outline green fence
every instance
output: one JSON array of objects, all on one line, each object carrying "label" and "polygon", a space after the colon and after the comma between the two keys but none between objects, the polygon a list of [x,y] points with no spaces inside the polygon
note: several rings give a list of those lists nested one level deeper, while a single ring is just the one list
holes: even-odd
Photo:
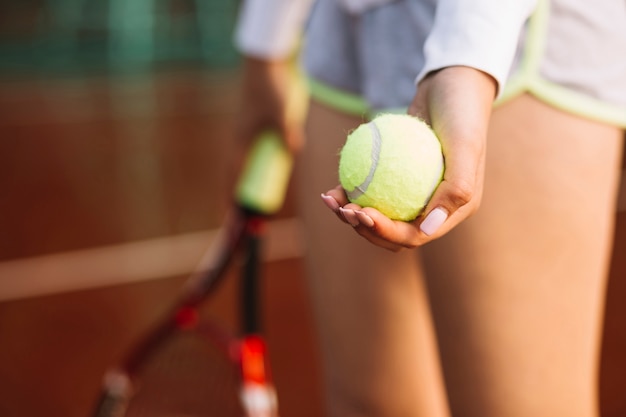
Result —
[{"label": "green fence", "polygon": [[0,0],[0,71],[7,72],[38,71],[83,71],[100,70],[129,71],[173,64],[190,63],[215,68],[231,67],[237,63],[238,55],[234,49],[232,34],[239,2],[234,0],[60,0],[20,1]]}]

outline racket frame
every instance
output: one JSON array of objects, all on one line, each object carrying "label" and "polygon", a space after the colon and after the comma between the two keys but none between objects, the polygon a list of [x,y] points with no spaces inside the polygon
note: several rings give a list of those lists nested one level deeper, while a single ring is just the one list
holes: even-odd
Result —
[{"label": "racket frame", "polygon": [[[258,291],[261,243],[267,219],[282,207],[291,172],[293,159],[276,132],[266,131],[261,133],[251,148],[244,165],[236,188],[234,209],[229,213],[215,241],[183,288],[182,293],[167,314],[150,329],[129,352],[120,365],[106,373],[103,383],[103,390],[93,417],[122,417],[133,392],[133,381],[141,368],[156,350],[175,333],[181,331],[199,331],[239,367],[241,379],[241,402],[248,417],[277,417],[276,393],[272,384],[266,344],[260,333],[259,302]],[[241,283],[240,305],[242,322],[240,328],[242,334],[239,339],[234,339],[216,327],[200,320],[198,308],[215,290],[226,274],[238,253],[246,254]]]},{"label": "racket frame", "polygon": [[[266,227],[267,216],[237,207],[227,217],[224,225],[200,265],[184,285],[182,293],[170,309],[130,350],[119,366],[105,373],[101,395],[93,417],[123,417],[134,393],[134,382],[142,367],[163,344],[177,332],[193,331],[202,335],[238,368],[240,379],[240,401],[247,417],[277,417],[277,396],[272,382],[266,342],[260,333],[259,279],[261,259],[261,244]],[[229,271],[238,254],[245,254],[244,264],[241,269],[240,303],[241,335],[230,334],[210,321],[200,319],[199,308],[219,286]]]}]

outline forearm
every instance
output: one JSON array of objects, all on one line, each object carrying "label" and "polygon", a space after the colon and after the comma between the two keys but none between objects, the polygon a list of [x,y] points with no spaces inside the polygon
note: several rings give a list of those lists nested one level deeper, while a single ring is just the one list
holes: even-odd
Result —
[{"label": "forearm", "polygon": [[409,112],[427,119],[434,128],[439,131],[446,131],[447,136],[458,137],[464,136],[481,137],[485,136],[488,122],[491,112],[497,86],[495,79],[488,74],[470,67],[460,66],[451,66],[430,74],[421,82],[419,91],[410,108]]}]

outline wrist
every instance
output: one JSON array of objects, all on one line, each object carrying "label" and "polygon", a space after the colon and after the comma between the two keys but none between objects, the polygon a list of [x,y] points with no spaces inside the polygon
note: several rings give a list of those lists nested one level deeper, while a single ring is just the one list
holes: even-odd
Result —
[{"label": "wrist", "polygon": [[418,85],[418,90],[422,86],[432,83],[450,88],[464,84],[471,88],[474,92],[481,100],[493,102],[497,95],[498,83],[496,79],[491,75],[481,70],[472,67],[459,65],[446,67],[430,72],[422,79]]}]

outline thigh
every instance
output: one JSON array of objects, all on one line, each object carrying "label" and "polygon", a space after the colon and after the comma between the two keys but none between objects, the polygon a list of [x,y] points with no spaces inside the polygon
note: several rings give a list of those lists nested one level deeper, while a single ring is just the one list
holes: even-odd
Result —
[{"label": "thigh", "polygon": [[325,388],[330,416],[441,416],[446,415],[446,406],[441,383],[433,334],[426,298],[415,253],[410,251],[397,254],[373,246],[357,235],[350,226],[342,223],[321,203],[320,194],[338,184],[337,172],[338,152],[348,132],[362,122],[361,118],[343,115],[313,102],[311,106],[307,130],[307,144],[298,162],[301,171],[299,177],[300,211],[305,225],[307,244],[308,281],[321,349]]},{"label": "thigh", "polygon": [[576,117],[552,108],[529,96],[522,96],[494,110],[488,140],[486,176],[483,202],[477,214],[445,237],[423,248],[435,320],[440,339],[442,360],[453,415],[472,416],[593,416],[596,412],[596,374],[606,272],[612,237],[615,201],[622,142],[618,129]]}]

